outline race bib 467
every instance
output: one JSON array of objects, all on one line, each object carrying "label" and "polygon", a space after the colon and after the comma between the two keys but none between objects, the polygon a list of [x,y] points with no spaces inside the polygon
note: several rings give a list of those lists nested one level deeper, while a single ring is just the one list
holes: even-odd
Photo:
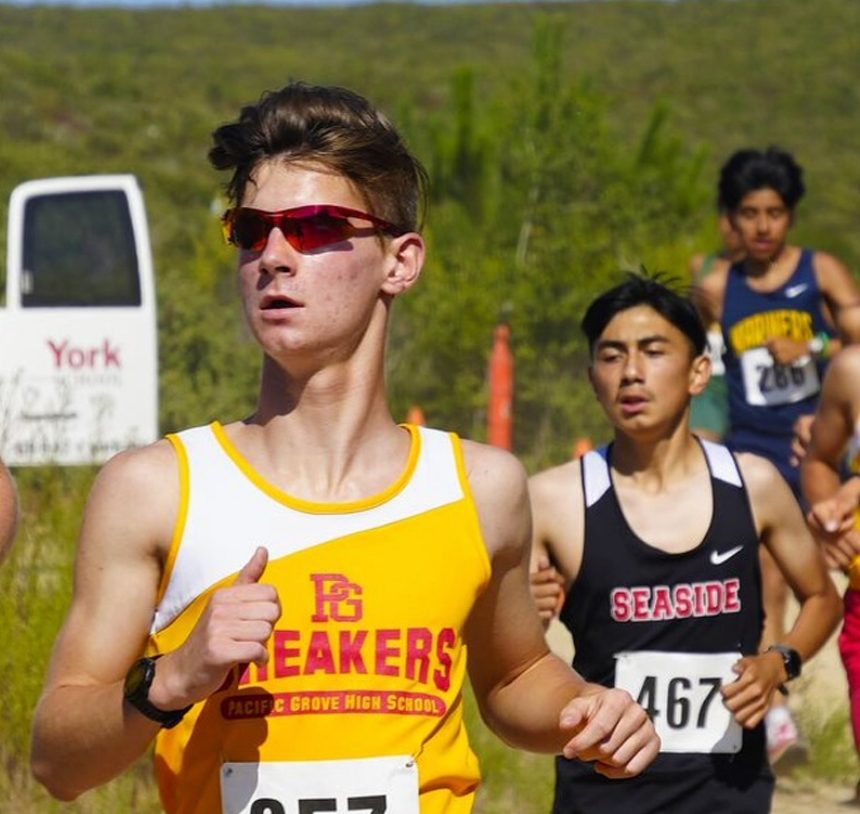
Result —
[{"label": "race bib 467", "polygon": [[673,753],[736,753],[741,749],[742,729],[724,703],[719,689],[737,678],[731,667],[741,658],[741,653],[698,654],[654,651],[620,652],[616,657],[616,687],[627,690],[649,714],[662,741],[661,751]]}]

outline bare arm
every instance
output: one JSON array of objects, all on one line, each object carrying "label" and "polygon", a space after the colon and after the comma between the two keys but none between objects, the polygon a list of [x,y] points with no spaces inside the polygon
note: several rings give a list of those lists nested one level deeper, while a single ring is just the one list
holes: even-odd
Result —
[{"label": "bare arm", "polygon": [[127,668],[142,654],[152,616],[161,570],[161,553],[165,551],[178,499],[178,477],[173,452],[165,443],[123,454],[110,461],[98,476],[89,499],[80,536],[71,609],[56,644],[43,693],[36,711],[33,732],[32,761],[34,774],[55,796],[68,800],[120,773],[145,751],[159,727],[123,704],[122,685]]},{"label": "bare arm", "polygon": [[[179,482],[175,453],[166,441],[141,450],[124,453],[111,461],[99,475],[85,513],[77,558],[75,591],[69,616],[58,640],[34,724],[32,756],[33,774],[57,797],[68,800],[118,775],[145,751],[160,727],[123,700],[123,680],[131,665],[142,655],[154,612],[158,587],[178,514]],[[149,694],[150,704],[163,711],[179,710],[205,699],[219,687],[234,664],[249,662],[264,663],[269,655],[265,645],[281,612],[275,587],[259,582],[267,563],[267,551],[259,547],[231,585],[215,590],[185,643],[159,659]]]},{"label": "bare arm", "polygon": [[829,367],[823,383],[821,397],[812,430],[810,444],[801,467],[801,480],[804,494],[811,506],[807,519],[813,532],[825,545],[825,552],[829,564],[834,567],[847,568],[853,558],[860,550],[854,526],[854,515],[860,500],[860,478],[852,478],[842,485],[840,470],[841,460],[854,432],[854,424],[860,398],[860,348],[850,347],[838,354]]},{"label": "bare arm", "polygon": [[19,514],[17,491],[13,479],[4,464],[0,460],[0,563],[6,557],[15,538],[18,524]]},{"label": "bare arm", "polygon": [[853,433],[852,398],[853,383],[860,374],[860,349],[849,349],[840,353],[830,365],[825,376],[818,407],[812,427],[808,449],[801,466],[801,481],[804,494],[808,501],[813,504],[830,497],[836,492],[840,484],[840,461]]},{"label": "bare arm", "polygon": [[475,605],[466,630],[472,684],[485,722],[501,737],[513,745],[537,751],[554,752],[597,762],[598,772],[617,777],[636,775],[656,756],[660,743],[644,711],[624,692],[588,683],[548,650],[529,589],[528,577],[530,521],[525,475],[516,460],[501,451],[475,445],[466,446],[470,478],[493,568],[490,583]]},{"label": "bare arm", "polygon": [[847,267],[834,256],[818,251],[815,255],[815,269],[817,280],[831,312],[841,340],[846,344],[860,342],[860,289]]},{"label": "bare arm", "polygon": [[722,318],[723,304],[730,265],[726,259],[719,259],[715,264],[713,270],[707,274],[695,285],[691,289],[691,298],[698,310],[705,326],[720,322]]},{"label": "bare arm", "polygon": [[[800,610],[795,622],[782,642],[797,651],[803,661],[808,660],[822,647],[834,630],[841,616],[841,603],[818,546],[806,526],[800,509],[788,486],[768,461],[753,455],[742,455],[739,459],[749,493],[756,525],[761,539],[774,558],[800,605]],[[755,726],[762,720],[775,690],[787,680],[782,659],[778,653],[768,652],[741,659],[736,667],[739,679],[724,688],[727,704],[741,724],[748,727]]]},{"label": "bare arm", "polygon": [[575,461],[538,473],[529,480],[529,496],[533,523],[531,557],[531,588],[542,622],[546,625],[557,616],[563,604],[565,593],[578,572],[582,549],[583,519],[581,501],[576,498],[581,494],[579,461]]}]

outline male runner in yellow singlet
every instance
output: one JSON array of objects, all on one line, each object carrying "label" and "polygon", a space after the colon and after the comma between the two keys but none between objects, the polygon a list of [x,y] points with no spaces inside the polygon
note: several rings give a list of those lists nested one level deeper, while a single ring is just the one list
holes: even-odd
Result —
[{"label": "male runner in yellow singlet", "polygon": [[112,459],[97,479],[82,526],[73,606],[60,636],[34,724],[34,773],[55,796],[68,800],[121,773],[156,739],[156,767],[164,806],[171,814],[358,812],[445,814],[470,811],[480,775],[464,731],[461,692],[467,669],[485,721],[510,744],[594,761],[595,770],[618,779],[638,774],[655,757],[659,741],[647,716],[627,693],[588,683],[548,652],[528,587],[529,511],[524,471],[508,453],[424,428],[397,426],[388,407],[383,372],[389,309],[417,280],[425,257],[418,216],[424,173],[388,120],[352,91],[295,84],[266,95],[216,132],[210,157],[216,168],[232,170],[224,231],[239,249],[238,274],[244,314],[264,357],[256,411],[243,421],[199,427]]}]

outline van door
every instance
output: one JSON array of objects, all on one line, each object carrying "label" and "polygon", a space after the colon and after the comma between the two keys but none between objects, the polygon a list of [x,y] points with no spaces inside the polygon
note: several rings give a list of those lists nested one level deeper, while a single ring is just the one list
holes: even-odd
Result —
[{"label": "van door", "polygon": [[7,240],[7,293],[5,309],[0,309],[0,456],[11,466],[46,464],[72,465],[101,463],[119,450],[152,442],[157,438],[157,338],[155,293],[150,244],[142,194],[134,175],[97,175],[33,180],[18,186],[11,194]]}]

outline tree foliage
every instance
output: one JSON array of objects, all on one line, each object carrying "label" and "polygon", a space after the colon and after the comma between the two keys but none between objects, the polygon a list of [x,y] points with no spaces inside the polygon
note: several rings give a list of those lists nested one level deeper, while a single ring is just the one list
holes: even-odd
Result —
[{"label": "tree foliage", "polygon": [[430,130],[434,137],[428,150],[433,192],[429,231],[430,261],[420,288],[397,305],[392,378],[397,404],[417,400],[434,423],[456,427],[482,438],[487,391],[484,377],[494,324],[502,319],[512,326],[516,359],[516,435],[518,451],[533,462],[543,463],[568,453],[576,434],[595,434],[603,431],[584,382],[587,358],[577,323],[587,304],[599,291],[616,282],[621,271],[667,262],[678,271],[677,236],[695,231],[699,210],[708,193],[701,150],[691,149],[669,126],[666,106],[655,106],[633,151],[607,121],[605,100],[584,81],[570,80],[561,71],[564,23],[548,14],[535,28],[532,61],[502,97],[478,100],[473,71],[460,70],[451,81],[452,106]]},{"label": "tree foliage", "polygon": [[[245,6],[174,10],[80,9],[0,6],[0,191],[28,178],[56,174],[132,171],[143,181],[152,226],[159,291],[162,429],[170,430],[219,415],[228,420],[249,410],[259,366],[236,309],[231,255],[218,244],[219,183],[204,159],[211,130],[265,90],[293,78],[344,84],[365,92],[397,120],[432,173],[433,193],[427,228],[431,256],[421,286],[396,307],[389,378],[398,415],[417,401],[431,422],[482,438],[487,391],[484,373],[495,321],[511,321],[517,360],[516,446],[531,466],[566,457],[574,436],[604,432],[582,378],[584,361],[576,323],[586,301],[620,270],[645,266],[684,276],[687,255],[713,241],[711,188],[719,160],[738,144],[779,142],[797,152],[817,205],[800,211],[798,234],[857,264],[860,244],[852,219],[860,200],[860,161],[851,150],[860,57],[848,34],[860,21],[852,0],[749,0],[670,4],[621,1],[615,3],[521,4],[432,7],[387,4],[347,9],[285,9]],[[802,70],[802,81],[787,81],[787,58]]]}]

